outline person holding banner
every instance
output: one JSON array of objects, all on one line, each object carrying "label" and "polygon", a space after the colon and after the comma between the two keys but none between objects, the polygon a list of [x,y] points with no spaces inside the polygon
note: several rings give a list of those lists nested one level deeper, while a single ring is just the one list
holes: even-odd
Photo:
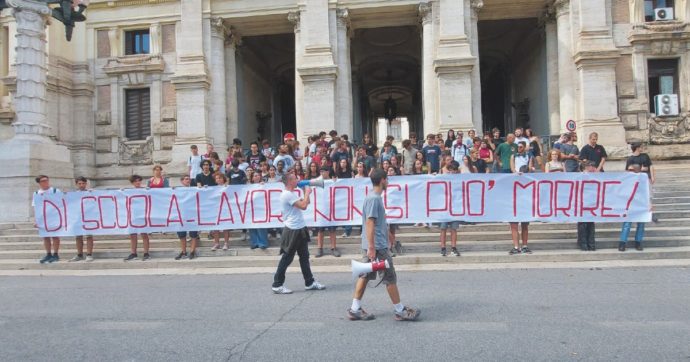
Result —
[{"label": "person holding banner", "polygon": [[201,162],[202,172],[196,175],[195,179],[196,185],[200,187],[207,186],[217,186],[215,179],[211,171],[212,166],[210,160],[205,159]]},{"label": "person holding banner", "polygon": [[[622,252],[626,251],[627,240],[632,227],[632,222],[624,222],[621,229],[619,246],[618,250]],[[626,171],[636,173],[644,172],[643,169],[644,165],[637,163],[630,163],[632,162],[640,162],[639,152],[637,155],[634,154],[627,159],[626,166]],[[644,237],[645,227],[645,222],[638,222],[636,226],[636,231],[634,237],[636,250],[641,251],[643,250],[642,242]],[[633,152],[636,153],[640,146],[633,145]]]},{"label": "person holding banner", "polygon": [[[461,256],[457,248],[457,240],[458,230],[460,223],[459,221],[449,221],[447,222],[441,222],[440,227],[440,236],[441,256],[447,256],[446,241],[446,231],[450,228],[451,244],[451,256]],[[459,165],[456,161],[452,160],[447,167],[447,174],[458,174]]]},{"label": "person holding banner", "polygon": [[[214,175],[215,181],[218,186],[224,187],[228,186],[228,179],[226,175],[217,171]],[[220,245],[219,244],[221,230],[216,230],[213,235],[214,241],[211,251],[215,251],[219,249]],[[224,243],[223,250],[229,250],[229,242],[230,230],[222,230],[224,239]],[[233,166],[239,163],[239,160],[235,159],[231,162],[233,162]]]},{"label": "person holding banner", "polygon": [[[132,261],[138,257],[137,252],[137,233],[132,233],[134,234],[130,234],[130,242],[131,252],[129,256],[124,259],[124,261]],[[140,233],[143,243],[144,253],[142,261],[146,261],[150,259],[149,249],[150,245],[149,235],[146,233]],[[135,174],[130,176],[129,180],[134,188],[142,188],[142,177]]]},{"label": "person holding banner", "polygon": [[[386,288],[395,310],[394,315],[395,320],[402,321],[415,321],[421,313],[419,309],[406,306],[401,303],[397,282],[397,277],[392,258],[389,253],[388,246],[388,227],[386,219],[386,212],[381,195],[388,185],[388,177],[382,169],[376,169],[371,174],[370,178],[373,185],[373,191],[366,196],[362,208],[362,241],[361,245],[364,252],[363,261],[367,263],[377,260],[388,262],[388,268],[378,271]],[[353,321],[360,320],[371,320],[375,318],[373,314],[367,313],[360,305],[369,280],[376,280],[377,272],[372,273],[360,275],[356,282],[352,304],[348,311],[348,318]]]},{"label": "person holding banner", "polygon": [[147,188],[165,188],[170,187],[169,180],[162,175],[162,170],[163,172],[162,166],[156,164],[153,168],[153,176],[147,182]]},{"label": "person holding banner", "polygon": [[[43,237],[44,248],[47,254],[43,258],[38,261],[42,264],[56,262],[60,261],[59,257],[60,237]],[[44,175],[40,175],[35,178],[36,183],[39,185],[39,189],[34,192],[34,197],[37,195],[42,195],[46,193],[56,193],[60,191],[56,188],[50,186],[50,180],[48,176]],[[32,198],[32,207],[36,208],[37,206]],[[38,227],[35,223],[34,227]]]},{"label": "person holding banner", "polygon": [[[92,255],[93,251],[94,239],[92,235],[86,235],[87,243],[87,253],[85,258],[83,254],[84,238],[83,234],[76,236],[76,241],[77,255],[68,261],[75,262],[84,260],[88,262],[92,262],[94,260]],[[77,187],[76,192],[87,192],[87,187],[88,181],[85,177],[81,176],[75,179],[75,183]]]},{"label": "person holding banner", "polygon": [[[331,249],[331,254],[335,257],[340,257],[341,255],[340,251],[337,249],[336,240],[336,226],[329,226],[325,227],[317,227],[317,251],[315,255],[316,258],[320,258],[324,255],[323,251],[324,237],[325,232],[328,232],[330,241]],[[321,169],[321,175],[316,179],[320,179],[324,181],[331,180],[335,177],[335,173],[334,173],[332,168],[324,165]]]},{"label": "person holding banner", "polygon": [[[583,251],[596,251],[595,242],[595,222],[577,222],[577,238],[579,247]],[[591,161],[587,161],[584,165],[584,172],[590,173],[594,173],[598,172],[598,170],[595,163]]]},{"label": "person holding banner", "polygon": [[296,192],[297,182],[297,178],[291,173],[287,173],[281,178],[285,186],[285,190],[281,192],[280,200],[284,225],[281,238],[280,254],[282,255],[275,274],[272,289],[273,293],[278,294],[291,294],[293,291],[284,286],[286,270],[292,262],[296,253],[298,254],[300,266],[305,283],[305,290],[322,290],[327,287],[315,280],[310,268],[308,244],[310,240],[309,233],[303,216],[302,211],[306,209],[310,203],[310,199],[311,189],[307,186],[304,191],[304,198],[299,198]]},{"label": "person holding banner", "polygon": [[[509,252],[510,255],[518,254],[521,253],[530,254],[533,252],[527,247],[528,239],[528,232],[529,222],[511,222],[510,225],[513,247]],[[526,149],[526,144],[524,141],[520,141],[518,145],[518,152],[511,156],[510,163],[512,172],[520,175],[524,173],[532,172],[534,169],[533,164],[533,160],[529,155]],[[521,233],[522,239],[522,248],[520,248],[519,238]],[[520,226],[520,233],[518,233],[518,226]]]},{"label": "person holding banner", "polygon": [[[190,231],[188,232],[182,231],[177,233],[180,243],[181,249],[180,253],[175,258],[175,260],[187,259],[191,260],[197,258],[196,251],[197,247],[199,243],[199,236],[198,231]],[[181,176],[180,181],[183,187],[191,187],[191,178],[186,175],[182,177]],[[187,235],[191,240],[191,250],[188,255],[186,246],[187,242]]]}]

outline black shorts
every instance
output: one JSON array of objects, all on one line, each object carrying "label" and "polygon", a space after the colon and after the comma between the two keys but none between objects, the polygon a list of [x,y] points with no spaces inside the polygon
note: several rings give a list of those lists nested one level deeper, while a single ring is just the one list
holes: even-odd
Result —
[{"label": "black shorts", "polygon": [[191,231],[187,232],[183,231],[181,232],[177,232],[178,239],[179,238],[186,238],[188,233],[190,238],[195,239],[199,238],[199,236],[198,231]]},{"label": "black shorts", "polygon": [[[376,259],[381,260],[387,260],[390,267],[383,270],[379,270],[378,272],[372,272],[365,275],[360,276],[361,278],[365,278],[370,281],[377,279],[377,273],[382,279],[382,283],[385,285],[397,284],[397,275],[394,267],[393,260],[389,253],[388,249],[381,249],[376,251]],[[367,255],[367,251],[363,251],[363,255],[362,262],[367,263],[371,262]]]}]

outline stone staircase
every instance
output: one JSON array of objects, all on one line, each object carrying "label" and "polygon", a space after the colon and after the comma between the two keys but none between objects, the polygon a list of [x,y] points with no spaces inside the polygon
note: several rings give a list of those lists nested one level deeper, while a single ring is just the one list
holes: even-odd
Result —
[{"label": "stone staircase", "polygon": [[[576,224],[530,224],[530,248],[535,252],[531,255],[510,256],[507,252],[511,246],[508,224],[491,223],[461,226],[458,244],[462,257],[443,257],[439,256],[438,228],[401,227],[397,237],[405,248],[405,253],[396,257],[396,265],[513,263],[566,263],[592,261],[675,259],[690,259],[690,169],[684,163],[665,163],[657,166],[657,180],[653,202],[655,211],[661,222],[647,224],[645,236],[645,250],[640,252],[631,248],[623,253],[617,250],[621,223],[597,223],[597,252],[581,252],[576,247]],[[210,251],[211,241],[202,232],[200,259],[177,261],[172,259],[178,252],[178,241],[173,233],[151,235],[151,260],[146,262],[136,261],[126,263],[121,260],[129,254],[129,240],[122,236],[104,236],[96,238],[94,256],[96,260],[91,263],[82,262],[74,263],[67,262],[75,253],[74,238],[63,238],[61,248],[62,262],[42,265],[37,262],[44,254],[41,240],[30,223],[0,224],[0,271],[40,270],[50,274],[50,270],[167,269],[227,268],[267,268],[277,266],[278,240],[270,239],[271,247],[266,250],[250,250],[248,241],[244,241],[240,232],[232,232],[230,250]],[[312,257],[312,266],[349,266],[349,259],[359,259],[360,240],[357,226],[350,238],[341,238],[342,230],[338,230],[338,246],[343,255],[340,259],[328,255],[318,259]],[[311,245],[312,255],[315,247],[314,241]]]}]

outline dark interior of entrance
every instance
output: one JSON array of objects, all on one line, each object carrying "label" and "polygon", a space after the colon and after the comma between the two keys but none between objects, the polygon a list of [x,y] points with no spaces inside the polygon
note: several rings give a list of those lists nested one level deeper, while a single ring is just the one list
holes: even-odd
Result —
[{"label": "dark interior of entrance", "polygon": [[[421,38],[417,27],[412,26],[385,27],[357,29],[351,41],[351,48],[353,75],[354,131],[355,139],[360,140],[363,133],[371,133],[376,141],[378,133],[385,131],[396,136],[396,140],[407,138],[408,134],[402,134],[401,122],[408,124],[409,131],[421,130],[422,119],[421,96]],[[379,127],[379,119],[385,117],[385,104],[389,99],[395,101],[397,117],[386,130]]]},{"label": "dark interior of entrance", "polygon": [[544,34],[535,17],[525,19],[515,19],[482,21],[478,22],[483,122],[485,131],[497,126],[505,134],[507,130],[512,130],[516,127],[531,127],[539,134],[548,134],[548,125],[546,65],[546,46]]},{"label": "dark interior of entrance", "polygon": [[284,133],[296,131],[295,94],[295,66],[294,33],[243,37],[237,52],[237,90],[240,138],[246,141],[266,138],[272,141],[281,140]]}]

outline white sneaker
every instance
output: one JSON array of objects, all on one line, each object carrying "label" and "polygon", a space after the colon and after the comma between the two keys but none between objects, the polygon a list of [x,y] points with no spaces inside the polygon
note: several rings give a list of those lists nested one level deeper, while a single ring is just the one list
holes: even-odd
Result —
[{"label": "white sneaker", "polygon": [[326,289],[326,286],[322,284],[317,281],[315,281],[309,286],[307,286],[306,285],[305,290],[322,290]]},{"label": "white sneaker", "polygon": [[341,236],[341,238],[348,238],[349,236],[348,237],[347,233],[343,233]]},{"label": "white sneaker", "polygon": [[216,244],[213,245],[211,249],[211,251],[215,251],[219,249],[220,245],[216,243]]},{"label": "white sneaker", "polygon": [[222,249],[224,250],[228,250],[229,248],[227,243],[224,243],[224,245]]},{"label": "white sneaker", "polygon": [[272,287],[272,292],[273,290],[274,294],[292,294],[293,292],[293,291],[284,286],[279,286],[281,287]]},{"label": "white sneaker", "polygon": [[77,255],[75,256],[69,260],[67,261],[70,262],[76,262],[84,260],[82,256]]},{"label": "white sneaker", "polygon": [[89,255],[88,255],[85,257],[85,261],[88,262],[93,262],[94,260],[93,256]]}]

